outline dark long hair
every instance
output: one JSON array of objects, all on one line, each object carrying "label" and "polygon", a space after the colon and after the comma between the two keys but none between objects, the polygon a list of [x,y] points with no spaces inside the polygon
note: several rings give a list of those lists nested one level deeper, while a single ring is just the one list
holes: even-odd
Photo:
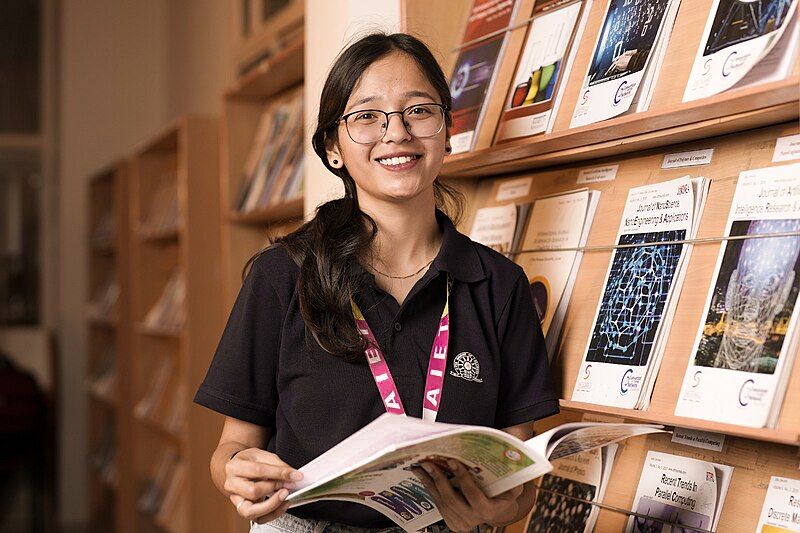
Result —
[{"label": "dark long hair", "polygon": [[[308,331],[326,352],[348,361],[360,360],[366,346],[356,329],[349,299],[360,289],[363,280],[357,262],[359,258],[370,257],[371,245],[377,234],[377,226],[374,220],[360,210],[355,183],[346,168],[333,168],[329,163],[326,150],[337,141],[337,125],[352,91],[363,72],[374,62],[394,51],[406,53],[415,60],[447,107],[451,106],[451,98],[446,78],[432,53],[418,38],[402,33],[389,34],[372,33],[351,44],[336,59],[328,75],[321,94],[317,126],[311,140],[314,150],[328,170],[340,178],[344,185],[344,197],[324,203],[318,207],[314,218],[292,233],[275,240],[275,245],[281,245],[300,269],[297,291],[300,310]],[[459,191],[437,180],[433,184],[437,207],[445,211],[457,224],[463,210],[464,198]],[[449,130],[452,120],[449,111],[446,115],[446,125]],[[249,260],[244,270],[260,255],[262,251]]]}]

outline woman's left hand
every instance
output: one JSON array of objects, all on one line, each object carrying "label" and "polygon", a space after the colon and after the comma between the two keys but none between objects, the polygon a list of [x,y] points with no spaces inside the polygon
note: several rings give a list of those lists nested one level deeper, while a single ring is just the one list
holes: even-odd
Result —
[{"label": "woman's left hand", "polygon": [[520,511],[517,501],[524,490],[524,486],[518,486],[493,498],[489,498],[478,485],[469,469],[460,462],[451,459],[446,462],[455,477],[448,479],[447,474],[434,463],[427,461],[420,463],[425,472],[416,469],[416,473],[433,499],[448,527],[454,531],[469,531],[481,524],[499,525],[514,521]]}]

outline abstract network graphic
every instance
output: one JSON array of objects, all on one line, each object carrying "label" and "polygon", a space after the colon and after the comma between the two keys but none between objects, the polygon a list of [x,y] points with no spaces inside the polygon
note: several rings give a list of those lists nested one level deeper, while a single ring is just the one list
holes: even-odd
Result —
[{"label": "abstract network graphic", "polygon": [[[614,255],[611,268],[587,354],[586,361],[619,364],[634,366],[643,366],[647,364],[658,327],[661,321],[668,295],[672,285],[683,248],[683,244],[666,244],[617,249]],[[619,244],[653,243],[684,240],[685,230],[623,235],[619,238]]]},{"label": "abstract network graphic", "polygon": [[735,44],[759,37],[777,29],[784,23],[791,6],[792,0],[721,0],[712,27],[703,55],[708,55]]}]

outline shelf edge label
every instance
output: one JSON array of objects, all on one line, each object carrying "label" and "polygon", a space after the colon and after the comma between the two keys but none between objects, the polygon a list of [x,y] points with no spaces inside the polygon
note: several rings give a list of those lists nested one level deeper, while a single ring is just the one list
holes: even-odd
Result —
[{"label": "shelf edge label", "polygon": [[772,161],[773,163],[800,159],[800,134],[782,137],[777,139]]},{"label": "shelf edge label", "polygon": [[714,149],[707,149],[674,153],[665,155],[662,164],[662,169],[671,169],[695,166],[707,165],[711,163]]},{"label": "shelf edge label", "polygon": [[606,166],[596,167],[581,169],[578,174],[577,181],[578,184],[594,183],[599,182],[615,180],[619,165],[608,165]]},{"label": "shelf edge label", "polygon": [[499,185],[496,195],[496,201],[501,202],[527,196],[530,192],[533,180],[533,178],[531,177],[507,181]]},{"label": "shelf edge label", "polygon": [[724,434],[715,433],[711,432],[675,427],[671,441],[675,443],[713,451],[722,451],[723,446],[726,438]]}]

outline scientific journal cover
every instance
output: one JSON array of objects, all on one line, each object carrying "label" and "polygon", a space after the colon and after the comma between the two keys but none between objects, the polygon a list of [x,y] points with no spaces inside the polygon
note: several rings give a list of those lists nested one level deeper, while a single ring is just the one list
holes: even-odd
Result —
[{"label": "scientific journal cover", "polygon": [[676,407],[676,415],[754,427],[771,427],[777,418],[797,347],[796,322],[798,293],[800,289],[800,236],[762,237],[757,236],[800,232],[800,163],[740,173],[725,235],[753,237],[723,242],[721,247],[693,350]]},{"label": "scientific journal cover", "polygon": [[593,123],[620,115],[629,110],[644,87],[645,75],[660,46],[665,46],[678,8],[679,0],[611,0],[592,55],[592,59],[573,114],[570,128]]},{"label": "scientific journal cover", "polygon": [[[695,215],[695,197],[691,179],[685,177],[630,189],[618,233],[617,244],[623,246],[614,250],[593,323],[592,330],[572,396],[572,400],[628,408],[639,408],[644,396],[649,397],[650,370],[657,371],[659,342],[666,338],[666,334],[682,280],[683,264],[687,248],[686,244],[669,242],[684,240],[692,235]],[[664,245],[627,246],[660,242]]]},{"label": "scientific journal cover", "polygon": [[473,148],[475,133],[481,124],[485,100],[491,89],[496,76],[496,68],[504,50],[507,39],[506,33],[484,38],[485,36],[509,26],[518,5],[518,0],[475,0],[470,16],[462,45],[467,44],[460,51],[450,84],[453,123],[451,129],[451,145],[453,154],[469,151]]},{"label": "scientific journal cover", "polygon": [[784,78],[792,71],[797,53],[797,36],[798,32],[796,15],[798,0],[714,0],[700,43],[682,101],[689,101],[713,95],[731,88],[743,81],[761,63],[766,63],[758,74],[761,82]]},{"label": "scientific journal cover", "polygon": [[510,89],[498,132],[496,142],[548,132],[552,130],[553,121],[561,99],[563,82],[567,79],[586,20],[586,16],[591,8],[592,0],[543,0],[535,3],[525,42]]}]

